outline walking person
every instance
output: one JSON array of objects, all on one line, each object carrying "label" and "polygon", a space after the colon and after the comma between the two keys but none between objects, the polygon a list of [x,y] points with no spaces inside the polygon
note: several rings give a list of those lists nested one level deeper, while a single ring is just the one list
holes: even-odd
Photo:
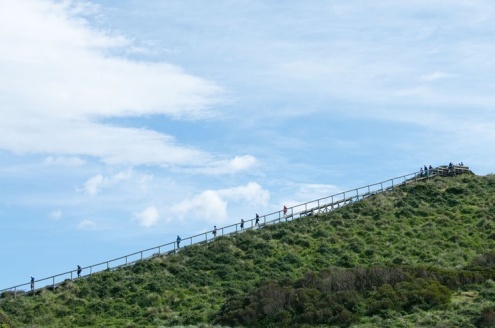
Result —
[{"label": "walking person", "polygon": [[241,221],[240,225],[241,231],[244,227],[244,221],[241,217]]},{"label": "walking person", "polygon": [[213,231],[212,230],[213,236],[215,238],[217,234],[217,229],[215,224]]},{"label": "walking person", "polygon": [[283,211],[283,215],[286,221],[287,221],[287,215],[286,217],[287,211],[288,210],[286,206],[284,205]]},{"label": "walking person", "polygon": [[80,265],[77,265],[77,273],[78,277],[81,277],[82,267],[81,269]]},{"label": "walking person", "polygon": [[181,239],[179,235],[177,235],[176,244],[177,242],[177,248],[180,248],[180,245]]},{"label": "walking person", "polygon": [[256,216],[255,225],[259,225],[259,216],[257,213]]},{"label": "walking person", "polygon": [[35,283],[35,278],[31,276],[30,285],[32,293],[33,291],[34,293]]}]

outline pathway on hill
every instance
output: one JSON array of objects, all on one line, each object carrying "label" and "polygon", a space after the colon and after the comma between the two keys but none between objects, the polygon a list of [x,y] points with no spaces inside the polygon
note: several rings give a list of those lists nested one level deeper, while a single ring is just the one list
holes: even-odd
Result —
[{"label": "pathway on hill", "polygon": [[[217,229],[217,235],[222,236],[228,236],[240,233],[246,230],[259,228],[269,225],[293,220],[320,213],[327,213],[341,207],[383,192],[390,191],[399,186],[437,177],[445,177],[468,173],[473,174],[467,166],[451,164],[430,169],[426,167],[420,171],[362,187],[343,192],[287,208],[287,211],[282,210],[267,214],[258,217],[259,222],[254,218],[244,221],[242,228],[240,222]],[[33,287],[30,282],[0,290],[0,300],[10,295],[14,296],[31,294],[40,289],[47,288],[54,289],[66,280],[74,280],[107,270],[114,270],[159,255],[165,255],[175,253],[180,249],[176,241],[143,250],[114,259],[81,268],[85,274],[80,276],[77,269],[34,281]],[[206,244],[215,239],[211,230],[204,233],[181,239],[183,247]]]}]

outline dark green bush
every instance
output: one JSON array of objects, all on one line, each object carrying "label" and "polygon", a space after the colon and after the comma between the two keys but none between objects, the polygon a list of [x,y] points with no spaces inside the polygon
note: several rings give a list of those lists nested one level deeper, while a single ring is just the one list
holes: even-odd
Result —
[{"label": "dark green bush", "polygon": [[452,293],[452,291],[435,280],[429,279],[418,278],[410,282],[409,281],[398,283],[395,288],[397,292],[404,301],[404,309],[410,311],[413,307],[417,307],[421,309],[428,309],[432,307],[435,307],[449,303]]},{"label": "dark green bush", "polygon": [[490,306],[490,307],[483,309],[479,317],[476,321],[476,326],[482,328],[490,328],[495,327],[495,306]]}]

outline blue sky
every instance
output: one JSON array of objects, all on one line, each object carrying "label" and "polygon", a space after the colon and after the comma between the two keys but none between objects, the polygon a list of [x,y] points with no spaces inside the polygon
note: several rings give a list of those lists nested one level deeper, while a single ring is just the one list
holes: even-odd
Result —
[{"label": "blue sky", "polygon": [[0,0],[0,203],[1,261],[0,289],[74,269],[77,265],[86,266],[175,240],[177,233],[185,237],[268,212],[415,171],[421,166],[463,162],[479,175],[494,173],[495,111],[495,2],[476,0],[382,2],[356,1],[140,1],[134,0],[94,1]]}]

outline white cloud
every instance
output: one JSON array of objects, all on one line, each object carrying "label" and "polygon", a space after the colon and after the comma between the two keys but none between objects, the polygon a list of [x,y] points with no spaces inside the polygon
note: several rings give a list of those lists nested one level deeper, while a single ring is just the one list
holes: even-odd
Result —
[{"label": "white cloud", "polygon": [[254,182],[247,183],[247,185],[224,189],[214,190],[207,190],[189,199],[183,201],[171,207],[171,212],[180,216],[181,218],[194,216],[198,216],[212,222],[224,222],[227,218],[227,207],[229,201],[240,202],[245,202],[254,205],[266,205],[270,196],[268,191],[263,189],[260,185]]},{"label": "white cloud", "polygon": [[99,193],[103,188],[107,188],[119,183],[123,181],[129,180],[133,175],[132,169],[128,169],[120,172],[114,175],[109,177],[105,177],[100,174],[92,177],[85,182],[83,188],[78,190],[82,190],[85,193],[89,195],[93,196]]},{"label": "white cloud", "polygon": [[50,218],[57,220],[60,220],[62,217],[62,211],[59,209],[55,210],[50,213]]},{"label": "white cloud", "polygon": [[104,180],[102,175],[97,175],[87,180],[84,184],[84,192],[92,196],[96,195],[99,191]]},{"label": "white cloud", "polygon": [[233,159],[227,160],[211,161],[208,166],[202,167],[200,168],[186,169],[186,171],[190,171],[194,173],[199,173],[212,175],[229,174],[233,174],[237,173],[241,171],[248,170],[256,164],[256,158],[250,155],[246,155],[242,156],[235,156]]},{"label": "white cloud", "polygon": [[263,206],[267,205],[270,195],[268,191],[263,189],[259,184],[254,182],[251,182],[244,186],[240,186],[232,188],[218,190],[218,194],[225,199],[229,200],[238,201],[244,201],[251,204],[261,205]]},{"label": "white cloud", "polygon": [[428,74],[420,76],[420,81],[426,81],[426,82],[444,79],[451,77],[451,75],[444,72],[438,71]]},{"label": "white cloud", "polygon": [[115,127],[96,122],[103,117],[136,116],[158,114],[182,118],[200,118],[212,115],[209,108],[218,102],[221,89],[213,83],[183,72],[180,68],[164,63],[137,62],[112,55],[112,50],[134,46],[125,37],[94,29],[80,14],[92,15],[97,7],[70,1],[56,2],[45,0],[2,0],[0,4],[0,44],[4,45],[0,52],[0,96],[3,108],[0,121],[3,137],[0,141],[0,148],[18,153],[31,152],[53,153],[62,156],[88,155],[103,159],[107,163],[186,165],[198,161],[208,164],[213,160],[209,155],[197,150],[177,145],[170,136],[144,129]]},{"label": "white cloud", "polygon": [[94,221],[90,220],[82,220],[77,226],[78,229],[82,229],[84,230],[88,229],[92,229],[96,228],[96,223]]},{"label": "white cloud", "polygon": [[141,226],[148,228],[153,226],[157,224],[160,216],[158,209],[154,206],[150,206],[143,210],[142,212],[134,214],[134,219],[138,221]]},{"label": "white cloud", "polygon": [[211,190],[207,190],[196,196],[190,199],[185,200],[175,205],[171,208],[171,212],[177,214],[181,217],[195,215],[208,220],[208,221],[213,222],[224,221],[227,216],[227,202],[215,191]]},{"label": "white cloud", "polygon": [[80,166],[85,164],[85,161],[78,157],[55,156],[54,156],[49,156],[44,159],[44,163],[48,165],[52,165],[71,166]]},{"label": "white cloud", "polygon": [[300,184],[295,194],[298,199],[304,202],[318,199],[336,194],[343,191],[334,185],[322,184]]}]

